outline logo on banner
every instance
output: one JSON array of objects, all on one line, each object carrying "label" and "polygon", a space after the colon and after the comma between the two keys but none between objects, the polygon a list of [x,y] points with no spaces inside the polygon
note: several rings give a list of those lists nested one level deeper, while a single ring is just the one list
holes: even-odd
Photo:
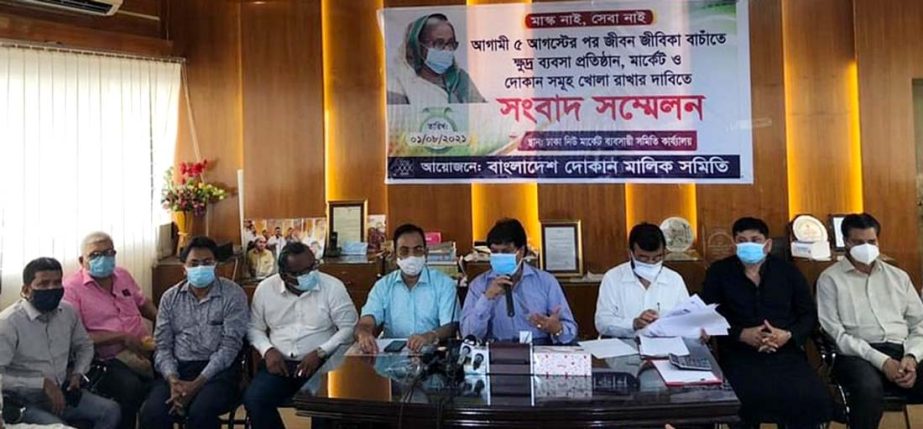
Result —
[{"label": "logo on banner", "polygon": [[457,124],[451,117],[452,109],[448,107],[431,108],[423,108],[423,113],[427,115],[422,121],[418,132],[409,133],[408,140],[410,146],[421,146],[433,152],[439,153],[447,151],[453,147],[464,146],[468,146],[468,137],[467,133],[459,132]]}]

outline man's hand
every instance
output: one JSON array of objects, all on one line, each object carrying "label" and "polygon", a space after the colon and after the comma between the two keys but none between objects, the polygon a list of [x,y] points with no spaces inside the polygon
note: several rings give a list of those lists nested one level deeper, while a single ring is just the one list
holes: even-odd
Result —
[{"label": "man's hand", "polygon": [[902,376],[901,371],[901,363],[893,358],[888,358],[883,365],[881,369],[889,381],[896,382]]},{"label": "man's hand", "polygon": [[141,357],[147,357],[147,353],[141,340],[134,336],[127,333],[123,335],[122,342],[123,346],[130,351]]},{"label": "man's hand", "polygon": [[896,384],[902,388],[909,389],[914,386],[916,379],[916,371],[917,363],[915,358],[911,356],[906,356],[900,361],[899,368],[899,377],[895,381]]},{"label": "man's hand", "polygon": [[633,327],[636,331],[644,328],[655,321],[659,318],[659,314],[655,310],[649,309],[641,313],[638,317],[633,320]]},{"label": "man's hand", "polygon": [[753,326],[755,327],[746,328],[741,331],[740,336],[740,341],[756,349],[760,349],[763,345],[763,338],[768,334],[762,333],[763,326]]},{"label": "man's hand", "polygon": [[286,362],[281,352],[274,348],[270,348],[264,355],[264,360],[268,373],[279,376],[288,377],[289,375],[287,368]]},{"label": "man's hand", "polygon": [[59,416],[63,413],[66,403],[63,393],[56,382],[46,377],[43,384],[43,390],[50,403],[52,413]]},{"label": "man's hand", "polygon": [[770,324],[767,320],[765,320],[761,330],[765,334],[762,340],[762,344],[759,350],[760,352],[771,353],[778,351],[780,349],[791,339],[792,335],[790,331],[776,328]]},{"label": "man's hand", "polygon": [[68,377],[68,381],[65,389],[69,392],[81,389],[81,385],[83,380],[83,375],[75,373],[71,373]]},{"label": "man's hand", "polygon": [[489,286],[485,292],[485,296],[489,299],[492,300],[506,293],[507,288],[511,288],[513,286],[513,282],[510,277],[506,276],[498,276],[492,280]]},{"label": "man's hand", "polygon": [[314,373],[319,366],[321,365],[322,361],[315,350],[304,357],[298,365],[296,370],[295,377],[302,378],[307,378]]},{"label": "man's hand", "polygon": [[201,375],[192,381],[178,381],[181,391],[180,397],[175,402],[177,406],[185,408],[189,404],[204,385],[207,380]]},{"label": "man's hand", "polygon": [[419,335],[413,335],[408,338],[407,346],[411,351],[418,354],[425,345],[434,344],[438,339],[437,335],[434,332],[430,331]]},{"label": "man's hand", "polygon": [[560,307],[556,307],[550,315],[546,316],[542,314],[536,313],[531,314],[529,318],[530,322],[540,330],[554,336],[562,331],[562,324],[560,321]]},{"label": "man's hand", "polygon": [[374,336],[367,332],[363,330],[357,330],[357,342],[361,351],[364,353],[375,354],[379,352],[376,340]]}]

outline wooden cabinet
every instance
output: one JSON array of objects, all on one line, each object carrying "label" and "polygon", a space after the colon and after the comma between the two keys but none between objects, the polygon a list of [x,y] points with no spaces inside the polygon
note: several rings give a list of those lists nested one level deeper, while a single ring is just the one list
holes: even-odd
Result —
[{"label": "wooden cabinet", "polygon": [[361,314],[361,308],[365,303],[371,289],[377,280],[381,277],[382,269],[382,259],[378,257],[372,258],[353,259],[347,258],[325,259],[323,264],[320,267],[320,271],[338,278],[344,283],[357,309]]}]

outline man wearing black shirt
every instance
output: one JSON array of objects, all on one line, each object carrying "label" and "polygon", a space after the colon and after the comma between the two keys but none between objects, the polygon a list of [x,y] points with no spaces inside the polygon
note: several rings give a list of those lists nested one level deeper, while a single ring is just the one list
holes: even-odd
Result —
[{"label": "man wearing black shirt", "polygon": [[741,218],[734,223],[732,230],[737,246],[737,254],[714,264],[707,270],[703,293],[704,302],[719,304],[718,310],[732,325],[728,336],[719,338],[720,365],[741,402],[741,428],[757,428],[761,422],[778,424],[788,428],[815,428],[831,418],[832,403],[825,386],[806,359],[804,346],[817,322],[816,307],[806,280],[797,268],[787,261],[768,255],[772,243],[768,236],[768,227],[761,219]]}]

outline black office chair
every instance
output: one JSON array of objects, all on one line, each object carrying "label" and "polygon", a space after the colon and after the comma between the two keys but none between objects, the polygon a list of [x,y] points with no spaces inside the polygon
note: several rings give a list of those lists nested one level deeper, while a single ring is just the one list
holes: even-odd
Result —
[{"label": "black office chair", "polygon": [[[245,413],[240,419],[237,414],[237,410],[242,406],[243,394],[253,377],[252,358],[251,348],[248,342],[244,342],[243,346],[236,359],[240,372],[239,392],[234,404],[225,416],[219,418],[221,425],[228,429],[234,429],[238,427],[245,429],[249,429],[250,425],[249,420]],[[185,423],[184,419],[177,419],[176,424],[177,429],[185,429]]]},{"label": "black office chair", "polygon": [[[812,336],[812,340],[822,360],[822,365],[819,372],[832,388],[836,406],[834,420],[849,427],[849,405],[848,400],[849,394],[836,379],[833,369],[838,353],[835,340],[822,330],[818,328]],[[904,395],[898,393],[890,392],[886,388],[884,396],[884,408],[886,412],[903,412],[906,429],[912,429],[908,408],[908,405],[920,403],[915,401],[911,401]]]}]

